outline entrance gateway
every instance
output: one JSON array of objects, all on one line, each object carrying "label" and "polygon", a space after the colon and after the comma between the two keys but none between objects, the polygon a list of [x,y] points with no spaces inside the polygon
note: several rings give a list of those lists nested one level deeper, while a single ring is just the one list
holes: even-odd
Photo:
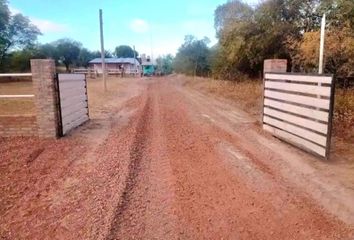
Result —
[{"label": "entrance gateway", "polygon": [[333,75],[309,75],[290,73],[265,73],[264,82],[263,121],[263,129],[284,140],[327,159],[329,157],[331,140],[332,120],[333,116],[334,94],[335,89]]},{"label": "entrance gateway", "polygon": [[87,83],[85,74],[57,74],[56,81],[56,85],[58,93],[58,98],[59,126],[58,128],[59,132],[59,136],[64,136],[71,130],[79,126],[89,120],[88,100],[87,91]]}]

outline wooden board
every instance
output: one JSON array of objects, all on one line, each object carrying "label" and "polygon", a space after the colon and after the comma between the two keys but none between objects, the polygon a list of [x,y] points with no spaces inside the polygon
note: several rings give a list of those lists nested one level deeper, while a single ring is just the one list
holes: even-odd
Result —
[{"label": "wooden board", "polygon": [[263,129],[278,137],[302,148],[315,153],[324,157],[328,157],[330,143],[333,108],[334,85],[332,76],[318,75],[307,75],[283,73],[266,73],[264,83]]},{"label": "wooden board", "polygon": [[60,91],[63,92],[65,92],[65,90],[76,89],[84,89],[86,85],[87,84],[83,81],[75,81],[73,82],[59,82]]},{"label": "wooden board", "polygon": [[328,120],[328,112],[318,110],[309,108],[286,103],[277,101],[275,100],[268,99],[264,99],[264,105],[267,106],[296,114],[301,115],[305,117],[311,118],[322,121],[327,122]]},{"label": "wooden board", "polygon": [[73,105],[69,105],[66,107],[62,108],[62,117],[64,117],[79,111],[85,109],[86,113],[88,111],[87,108],[87,102],[80,102],[80,103]]},{"label": "wooden board", "polygon": [[58,77],[59,83],[63,82],[78,81],[83,81],[84,83],[85,79],[85,74],[81,74],[77,73],[79,74],[59,74]]},{"label": "wooden board", "polygon": [[79,118],[74,121],[63,126],[63,133],[64,135],[68,133],[71,130],[81,125],[90,119],[89,118],[87,115],[86,115]]},{"label": "wooden board", "polygon": [[59,74],[58,79],[58,84],[60,92],[61,119],[62,133],[64,135],[72,129],[77,127],[88,120],[89,120],[88,111],[88,103],[85,74]]},{"label": "wooden board", "polygon": [[313,130],[324,134],[327,134],[328,129],[327,124],[319,123],[321,122],[311,120],[286,113],[266,107],[264,109],[264,114],[270,116],[274,118],[277,118],[299,126]]},{"label": "wooden board", "polygon": [[266,88],[289,91],[301,93],[318,95],[323,96],[329,97],[331,92],[331,88],[330,87],[326,87],[311,85],[293,83],[281,82],[276,82],[266,81],[265,84],[265,88]]},{"label": "wooden board", "polygon": [[309,75],[291,74],[271,73],[265,73],[265,79],[272,80],[279,80],[294,81],[299,82],[318,83],[331,84],[332,82],[332,76],[314,75]]},{"label": "wooden board", "polygon": [[325,147],[322,147],[315,144],[302,138],[298,137],[294,135],[279,129],[270,126],[265,124],[264,126],[263,124],[263,129],[278,137],[291,143],[299,146],[300,147],[313,152],[322,156],[325,156],[326,152],[326,151]]},{"label": "wooden board", "polygon": [[294,94],[284,93],[279,92],[270,90],[265,90],[263,95],[267,98],[271,98],[285,101],[292,102],[309,106],[324,109],[329,111],[330,101],[329,99],[321,99],[313,97],[303,96]]},{"label": "wooden board", "polygon": [[263,116],[263,122],[267,124],[294,134],[295,135],[300,136],[305,139],[309,140],[317,144],[322,146],[326,146],[326,144],[327,138],[324,136],[320,134],[315,133],[300,127],[292,125],[292,124],[278,120],[272,118],[267,116]]}]

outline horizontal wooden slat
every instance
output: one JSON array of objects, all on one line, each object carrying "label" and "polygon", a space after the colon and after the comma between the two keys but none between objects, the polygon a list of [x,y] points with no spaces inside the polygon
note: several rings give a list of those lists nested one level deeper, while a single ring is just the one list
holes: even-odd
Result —
[{"label": "horizontal wooden slat", "polygon": [[32,73],[2,73],[1,72],[0,77],[28,77],[32,76]]},{"label": "horizontal wooden slat", "polygon": [[71,97],[79,95],[86,95],[86,89],[84,88],[76,89],[76,88],[74,89],[68,89],[64,91],[61,91],[60,93],[60,97],[63,98]]},{"label": "horizontal wooden slat", "polygon": [[290,91],[317,95],[329,97],[331,92],[331,88],[330,87],[326,87],[310,85],[293,83],[281,82],[277,82],[265,81],[265,88],[268,88],[280,90]]},{"label": "horizontal wooden slat", "polygon": [[0,95],[0,98],[34,98],[35,95],[31,94],[29,95]]},{"label": "horizontal wooden slat", "polygon": [[327,124],[320,123],[315,121],[296,116],[286,113],[271,109],[265,106],[264,110],[264,114],[283,120],[300,126],[319,132],[325,134],[327,134]]},{"label": "horizontal wooden slat", "polygon": [[84,115],[87,115],[88,113],[87,109],[85,108],[84,108],[80,110],[71,114],[64,116],[62,116],[62,124],[65,125],[69,123],[74,121]]},{"label": "horizontal wooden slat", "polygon": [[326,156],[326,149],[311,142],[301,138],[289,133],[273,127],[265,124],[263,125],[263,129],[278,137],[290,142],[303,148],[307,149],[320,155],[324,157]]},{"label": "horizontal wooden slat", "polygon": [[60,74],[58,75],[59,83],[69,81],[69,82],[72,81],[85,81],[85,74],[76,73],[74,74]]},{"label": "horizontal wooden slat", "polygon": [[264,101],[264,105],[268,106],[282,110],[300,115],[327,122],[328,120],[328,112],[320,111],[321,110],[312,109],[282,102],[281,102],[274,100],[269,99],[265,99]]},{"label": "horizontal wooden slat", "polygon": [[70,131],[71,130],[79,126],[90,119],[89,118],[87,115],[85,115],[80,118],[79,118],[74,121],[69,123],[64,126],[63,127],[63,133],[64,135]]},{"label": "horizontal wooden slat", "polygon": [[265,90],[265,97],[277,99],[286,101],[293,102],[309,106],[321,108],[327,110],[329,109],[330,101],[327,99],[320,99],[313,97],[302,96],[294,94],[284,93],[279,92],[270,90]]},{"label": "horizontal wooden slat", "polygon": [[84,109],[85,109],[86,112],[88,107],[87,102],[79,102],[78,104],[70,105],[63,107],[62,106],[61,112],[62,116],[66,116],[81,110]]},{"label": "horizontal wooden slat", "polygon": [[316,83],[320,83],[331,84],[332,82],[332,77],[330,76],[313,76],[307,75],[281,74],[270,73],[266,73],[265,75],[265,79],[274,80],[285,80],[303,82]]},{"label": "horizontal wooden slat", "polygon": [[78,81],[76,82],[60,82],[59,84],[60,92],[70,89],[84,89],[86,87],[86,83],[83,81]]},{"label": "horizontal wooden slat", "polygon": [[61,100],[61,105],[62,109],[67,107],[70,106],[78,104],[82,102],[84,102],[84,104],[87,100],[86,95],[80,95],[78,96],[69,98]]},{"label": "horizontal wooden slat", "polygon": [[286,131],[289,132],[293,133],[295,135],[300,136],[305,139],[309,140],[318,144],[322,146],[326,146],[326,137],[325,137],[321,135],[302,128],[293,125],[288,123],[277,120],[267,116],[264,116],[263,119],[264,123],[266,123],[273,126]]}]

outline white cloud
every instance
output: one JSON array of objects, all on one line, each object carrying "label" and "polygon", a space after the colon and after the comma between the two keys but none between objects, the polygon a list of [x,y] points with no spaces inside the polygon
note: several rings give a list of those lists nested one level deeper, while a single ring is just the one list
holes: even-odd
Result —
[{"label": "white cloud", "polygon": [[149,31],[149,25],[145,20],[139,19],[133,19],[135,20],[131,21],[130,26],[131,30],[137,33],[144,33]]},{"label": "white cloud", "polygon": [[31,22],[39,28],[42,33],[57,32],[55,33],[67,32],[69,31],[69,27],[67,25],[53,22],[49,20],[41,19],[30,17]]},{"label": "white cloud", "polygon": [[[32,17],[29,17],[30,21],[39,28],[42,33],[56,32],[57,33],[65,32],[69,31],[69,27],[67,25],[54,22],[49,20],[36,18]],[[22,13],[20,10],[15,8],[11,6],[9,6],[9,9],[12,15]]]}]

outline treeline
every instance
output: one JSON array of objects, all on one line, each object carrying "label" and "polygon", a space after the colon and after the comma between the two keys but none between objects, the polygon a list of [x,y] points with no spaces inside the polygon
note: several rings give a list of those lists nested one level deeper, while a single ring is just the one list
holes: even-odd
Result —
[{"label": "treeline", "polygon": [[334,74],[338,77],[347,77],[354,73],[354,0],[266,0],[254,7],[240,0],[231,0],[215,9],[215,26],[218,43],[214,46],[208,49],[208,39],[199,40],[187,35],[184,43],[179,49],[174,62],[174,67],[176,72],[203,76],[211,74],[216,78],[234,80],[245,74],[251,77],[259,76],[262,71],[264,59],[280,58],[288,60],[290,71],[316,72],[318,67],[321,16],[325,13],[327,17],[325,51],[325,72]]},{"label": "treeline", "polygon": [[[100,51],[91,51],[86,48],[79,42],[71,39],[65,38],[46,44],[38,44],[37,39],[41,34],[40,30],[26,17],[21,14],[11,14],[6,0],[0,0],[0,72],[22,72],[30,70],[30,59],[37,58],[50,58],[55,60],[58,66],[59,65],[65,66],[67,72],[72,67],[87,67],[89,61],[95,58],[101,57]],[[113,52],[108,51],[104,52],[106,57],[138,57],[139,53],[131,48],[130,46],[122,45],[115,48]]]}]

